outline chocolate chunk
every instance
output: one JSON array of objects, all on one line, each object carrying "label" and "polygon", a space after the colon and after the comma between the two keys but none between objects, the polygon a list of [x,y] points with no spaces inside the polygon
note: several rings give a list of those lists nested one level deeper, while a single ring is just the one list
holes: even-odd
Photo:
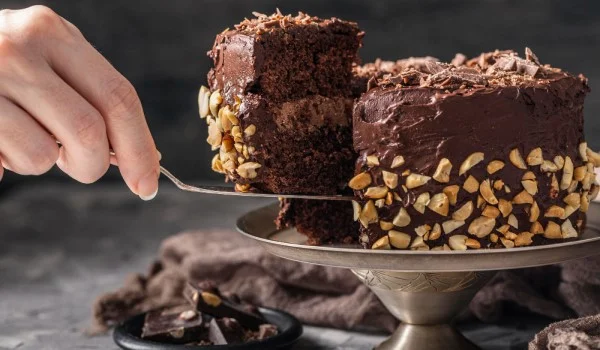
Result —
[{"label": "chocolate chunk", "polygon": [[451,64],[457,67],[465,65],[466,61],[467,63],[467,57],[463,54],[461,53],[457,53],[453,59],[452,58]]},{"label": "chocolate chunk", "polygon": [[193,310],[187,305],[186,305],[151,311],[147,313],[145,319],[141,337],[153,341],[177,344],[185,344],[205,338],[207,334],[207,330],[202,317],[197,311]]},{"label": "chocolate chunk", "polygon": [[222,298],[218,295],[205,290],[188,283],[184,289],[184,296],[192,305],[195,309],[203,313],[219,318],[227,317],[236,319],[243,326],[257,331],[260,325],[266,323],[266,320],[258,313],[252,313],[244,309],[243,305],[233,303],[230,301]]},{"label": "chocolate chunk", "polygon": [[534,62],[536,65],[540,65],[540,62],[538,58],[532,51],[529,47],[526,47],[525,50],[525,56],[526,60]]},{"label": "chocolate chunk", "polygon": [[525,74],[534,78],[540,68],[539,66],[527,61],[521,59],[517,61],[517,72],[523,74]]},{"label": "chocolate chunk", "polygon": [[209,340],[215,345],[235,344],[239,344],[244,342],[245,334],[244,330],[237,320],[230,318],[222,318],[218,319],[214,318],[209,322]]}]

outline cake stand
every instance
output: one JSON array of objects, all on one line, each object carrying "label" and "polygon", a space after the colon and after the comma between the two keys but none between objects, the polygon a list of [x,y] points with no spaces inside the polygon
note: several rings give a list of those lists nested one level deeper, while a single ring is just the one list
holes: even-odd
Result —
[{"label": "cake stand", "polygon": [[398,329],[375,349],[477,349],[478,347],[467,339],[451,325],[453,318],[467,306],[477,292],[492,278],[496,271],[554,264],[600,254],[600,204],[592,203],[588,212],[587,229],[577,241],[540,246],[506,249],[459,251],[438,251],[372,250],[346,246],[310,246],[305,244],[306,238],[291,228],[279,232],[273,223],[278,211],[277,203],[247,213],[237,220],[237,228],[244,235],[259,242],[268,252],[286,259],[313,264],[348,268],[377,295],[386,308],[402,322]]}]

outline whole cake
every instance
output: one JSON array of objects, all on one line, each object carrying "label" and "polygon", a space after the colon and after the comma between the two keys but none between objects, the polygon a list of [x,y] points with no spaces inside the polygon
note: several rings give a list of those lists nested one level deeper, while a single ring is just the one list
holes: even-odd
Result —
[{"label": "whole cake", "polygon": [[359,64],[358,53],[363,34],[355,23],[334,19],[322,19],[301,13],[294,17],[277,12],[270,16],[258,14],[219,34],[209,55],[215,64],[208,76],[209,88],[202,87],[198,98],[200,114],[208,122],[208,142],[217,153],[212,161],[212,168],[234,182],[238,191],[260,191],[285,194],[335,194],[353,190],[357,200],[349,203],[307,200],[282,200],[280,214],[276,221],[279,228],[294,226],[313,244],[360,242],[365,248],[390,249],[456,250],[528,246],[578,238],[584,225],[585,213],[600,187],[595,181],[594,166],[600,166],[600,156],[588,148],[583,136],[583,103],[589,89],[586,79],[543,64],[528,48],[523,59],[514,51],[494,51],[469,60],[459,53],[450,64],[428,57]]},{"label": "whole cake", "polygon": [[213,48],[208,54],[215,64],[208,76],[209,88],[202,88],[199,97],[200,116],[207,119],[209,127],[208,143],[219,152],[213,159],[212,169],[225,174],[226,178],[236,183],[236,188],[241,191],[257,190],[278,193],[333,194],[343,190],[352,174],[356,156],[352,147],[351,119],[353,106],[352,85],[352,68],[358,59],[357,54],[363,34],[354,23],[333,18],[322,19],[301,13],[294,17],[277,12],[271,16],[255,13],[256,18],[247,20],[217,35]]},{"label": "whole cake", "polygon": [[360,242],[365,246],[375,249],[417,249],[456,250],[524,246],[578,238],[591,199],[596,196],[599,186],[595,183],[594,166],[598,166],[598,155],[588,149],[583,136],[583,102],[589,89],[585,77],[576,77],[541,63],[528,48],[524,59],[512,51],[495,51],[467,61],[461,54],[450,64],[426,62],[418,68],[375,79],[355,105],[353,120],[354,147],[358,154],[355,176],[348,182],[360,199],[354,203],[355,217],[361,224]]}]

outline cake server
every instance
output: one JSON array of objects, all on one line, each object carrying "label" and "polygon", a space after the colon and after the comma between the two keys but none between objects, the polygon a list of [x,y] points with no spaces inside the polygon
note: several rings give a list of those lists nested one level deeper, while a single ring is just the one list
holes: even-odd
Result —
[{"label": "cake server", "polygon": [[[251,197],[289,198],[316,200],[345,200],[349,201],[355,198],[353,196],[337,195],[317,195],[295,194],[279,194],[256,192],[237,192],[232,186],[192,185],[187,184],[183,182],[171,173],[171,172],[161,165],[160,168],[160,173],[166,177],[181,190],[191,192],[209,194],[225,195]],[[115,157],[115,153],[111,148],[110,155]],[[60,146],[63,145],[56,139],[56,143]]]}]

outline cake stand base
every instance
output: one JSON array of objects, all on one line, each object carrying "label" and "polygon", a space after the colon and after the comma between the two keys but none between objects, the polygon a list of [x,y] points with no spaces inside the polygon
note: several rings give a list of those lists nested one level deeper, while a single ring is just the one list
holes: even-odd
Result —
[{"label": "cake stand base", "polygon": [[500,270],[548,265],[600,254],[600,203],[591,203],[587,215],[587,227],[578,240],[547,245],[508,249],[457,251],[370,250],[351,246],[306,246],[306,237],[291,229],[278,231],[273,223],[279,209],[276,204],[264,207],[251,212],[238,219],[237,228],[243,234],[259,243],[272,254],[288,259],[307,263],[348,268],[375,293],[390,313],[403,322],[390,338],[375,349],[408,349],[412,350],[459,349],[474,349],[478,348],[450,325],[452,321],[469,303],[477,292]]},{"label": "cake stand base", "polygon": [[475,349],[479,348],[469,341],[450,325],[452,321],[460,312],[466,308],[474,296],[493,276],[496,272],[458,272],[436,273],[407,272],[383,270],[367,270],[353,269],[352,272],[375,293],[387,309],[396,317],[403,322],[390,338],[380,345],[377,349]]}]

